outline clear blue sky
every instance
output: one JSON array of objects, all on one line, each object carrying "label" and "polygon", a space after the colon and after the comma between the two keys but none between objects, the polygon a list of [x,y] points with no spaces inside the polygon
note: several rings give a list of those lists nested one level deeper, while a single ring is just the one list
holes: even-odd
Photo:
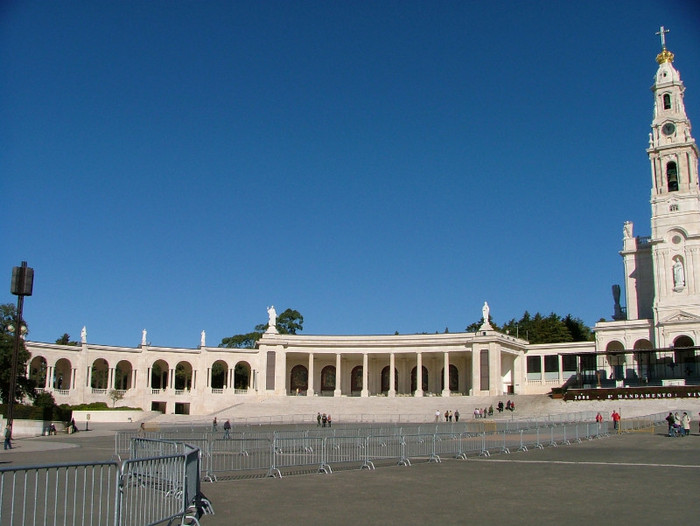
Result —
[{"label": "clear blue sky", "polygon": [[614,312],[610,285],[623,282],[621,250],[623,222],[633,220],[636,235],[649,235],[651,175],[646,154],[660,24],[671,29],[666,39],[686,87],[686,106],[698,140],[700,125],[700,9],[694,1],[544,2],[290,1],[237,2],[151,1],[5,1],[0,4],[0,156],[3,239],[0,261],[6,280],[0,303],[16,303],[9,291],[11,269],[25,259],[36,272],[34,295],[24,302],[32,340],[52,342],[66,332],[77,340],[84,324],[92,343],[137,346],[145,327],[152,345],[195,347],[204,328],[209,346],[267,321],[266,306],[300,310],[308,334],[377,334],[460,331],[480,318],[483,301],[489,301],[494,321],[500,324],[529,312],[572,314],[590,325]]}]

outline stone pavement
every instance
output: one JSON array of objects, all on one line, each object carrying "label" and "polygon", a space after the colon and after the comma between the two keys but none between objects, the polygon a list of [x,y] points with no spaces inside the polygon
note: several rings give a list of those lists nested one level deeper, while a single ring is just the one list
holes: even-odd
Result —
[{"label": "stone pavement", "polygon": [[[276,523],[354,525],[359,524],[463,524],[534,525],[564,523],[569,525],[612,524],[620,521],[639,525],[655,524],[692,523],[700,514],[700,500],[695,496],[700,483],[700,436],[695,420],[692,435],[684,438],[667,438],[662,427],[654,433],[635,433],[540,450],[494,455],[490,458],[471,457],[467,460],[443,459],[442,464],[416,462],[410,467],[378,467],[375,471],[346,470],[327,475],[308,475],[286,476],[281,479],[240,479],[201,484],[204,494],[212,501],[216,515],[202,517],[202,526]],[[18,440],[13,451],[0,451],[0,466],[111,459],[114,448],[114,428],[101,428],[69,435]]]}]

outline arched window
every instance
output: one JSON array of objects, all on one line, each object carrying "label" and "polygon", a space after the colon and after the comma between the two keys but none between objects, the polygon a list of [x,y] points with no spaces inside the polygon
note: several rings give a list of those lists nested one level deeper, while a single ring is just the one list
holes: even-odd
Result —
[{"label": "arched window", "polygon": [[250,389],[251,385],[251,368],[249,362],[241,361],[236,364],[234,368],[233,385],[235,389]]},{"label": "arched window", "polygon": [[[390,366],[385,366],[381,372],[381,392],[388,392],[390,387]],[[394,387],[396,391],[398,388],[398,370],[394,368]]]},{"label": "arched window", "polygon": [[321,373],[321,391],[331,391],[335,390],[336,386],[336,371],[335,366],[330,365],[323,367]]},{"label": "arched window", "polygon": [[222,389],[227,386],[228,369],[228,365],[223,360],[218,360],[212,364],[210,375],[211,373],[211,387],[214,389]]},{"label": "arched window", "polygon": [[663,97],[663,108],[666,110],[671,109],[671,99],[670,94],[664,94]]},{"label": "arched window", "polygon": [[678,182],[677,165],[674,161],[667,163],[666,170],[667,181],[668,191],[670,192],[674,191],[678,191]]},{"label": "arched window", "polygon": [[298,390],[301,392],[304,392],[308,390],[308,371],[306,367],[302,365],[296,365],[291,369],[290,380],[290,389],[293,394]]},{"label": "arched window", "polygon": [[351,392],[358,392],[362,391],[363,387],[363,366],[357,366],[352,369],[351,374]]},{"label": "arched window", "polygon": [[[458,391],[459,375],[457,367],[453,364],[449,364],[449,390],[454,392]],[[444,366],[441,371],[441,387],[444,391]]]},{"label": "arched window", "polygon": [[[421,380],[421,387],[424,392],[428,392],[428,370],[426,366],[422,366],[421,371],[422,371]],[[417,389],[417,367],[413,367],[411,371],[411,393],[415,392]]]}]

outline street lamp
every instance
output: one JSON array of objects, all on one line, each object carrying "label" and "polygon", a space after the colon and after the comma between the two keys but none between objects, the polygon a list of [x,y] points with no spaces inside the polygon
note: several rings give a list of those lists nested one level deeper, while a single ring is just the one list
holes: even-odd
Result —
[{"label": "street lamp", "polygon": [[11,285],[11,294],[18,296],[17,304],[16,319],[13,329],[14,335],[14,344],[8,399],[8,406],[7,425],[11,428],[13,421],[13,416],[16,386],[20,342],[23,332],[26,332],[26,326],[24,325],[22,316],[24,297],[32,295],[34,274],[34,269],[27,266],[27,262],[23,261],[20,267],[13,267]]}]

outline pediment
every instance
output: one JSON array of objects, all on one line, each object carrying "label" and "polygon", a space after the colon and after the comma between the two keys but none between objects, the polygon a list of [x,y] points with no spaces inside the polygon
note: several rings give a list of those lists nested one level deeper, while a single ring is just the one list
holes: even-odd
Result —
[{"label": "pediment", "polygon": [[659,321],[662,324],[685,323],[700,323],[700,316],[690,313],[683,311],[679,311]]}]

